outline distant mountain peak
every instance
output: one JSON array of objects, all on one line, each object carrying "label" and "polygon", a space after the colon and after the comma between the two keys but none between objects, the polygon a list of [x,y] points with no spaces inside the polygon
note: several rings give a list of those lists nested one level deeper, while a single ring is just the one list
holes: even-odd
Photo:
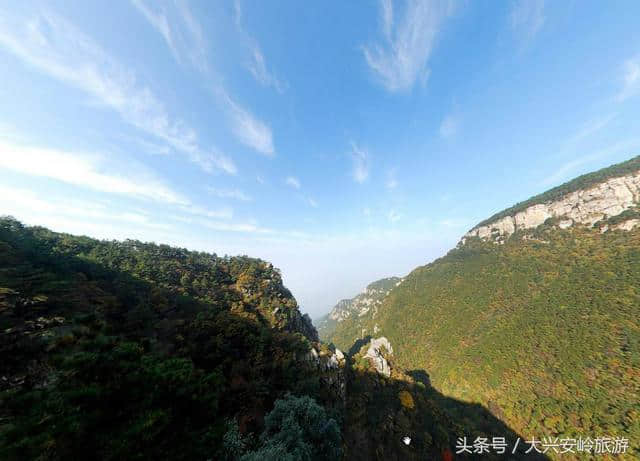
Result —
[{"label": "distant mountain peak", "polygon": [[377,311],[383,300],[391,290],[402,282],[403,278],[397,277],[388,277],[371,283],[361,292],[353,298],[349,299],[343,299],[336,304],[327,315],[318,320],[318,330],[321,337],[326,337],[331,334],[337,324],[351,318],[358,318],[367,315],[371,315],[375,318]]}]

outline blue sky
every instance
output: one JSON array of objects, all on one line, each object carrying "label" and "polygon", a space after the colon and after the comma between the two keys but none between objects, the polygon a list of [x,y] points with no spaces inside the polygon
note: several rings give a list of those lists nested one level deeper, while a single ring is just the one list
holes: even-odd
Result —
[{"label": "blue sky", "polygon": [[282,269],[285,281],[305,311],[317,318],[341,298],[353,296],[369,282],[385,276],[400,275],[447,252],[473,224],[499,210],[578,175],[640,154],[640,2],[446,1],[315,2],[279,1],[194,2],[137,0],[106,2],[70,1],[0,2],[0,212],[55,230],[112,239],[135,238],[224,254],[246,254],[267,259]]}]

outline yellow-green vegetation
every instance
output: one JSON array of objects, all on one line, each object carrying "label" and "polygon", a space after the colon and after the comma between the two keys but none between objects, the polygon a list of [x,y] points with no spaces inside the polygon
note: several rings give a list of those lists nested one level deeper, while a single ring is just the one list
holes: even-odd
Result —
[{"label": "yellow-green vegetation", "polygon": [[[376,372],[369,359],[362,356],[367,351],[368,338],[355,343],[348,358],[346,411],[344,417],[345,459],[354,460],[389,459],[446,461],[460,458],[454,454],[457,437],[464,436],[474,441],[476,437],[490,437],[499,433],[513,444],[518,437],[522,437],[480,405],[471,404],[447,397],[430,386],[428,374],[422,370],[405,371],[395,363],[391,362],[391,376],[387,377]],[[545,455],[527,454],[521,446],[508,459],[547,460]],[[492,460],[505,459],[496,453],[483,454],[482,459]],[[405,436],[412,440],[408,446],[403,442]],[[382,352],[389,360],[394,356]]]},{"label": "yellow-green vegetation", "polygon": [[403,391],[399,392],[398,397],[399,398],[402,405],[404,407],[408,409],[413,409],[415,408],[415,404],[412,395],[407,391]]},{"label": "yellow-green vegetation", "polygon": [[363,292],[350,299],[344,299],[338,302],[333,308],[330,313],[314,321],[320,336],[323,340],[331,340],[331,336],[340,322],[347,318],[351,320],[350,324],[355,329],[360,324],[359,319],[362,315],[374,316],[380,304],[389,291],[399,283],[401,279],[397,277],[389,277],[370,283]]},{"label": "yellow-green vegetation", "polygon": [[[325,429],[323,444],[306,441],[315,448],[339,454],[338,415],[333,419],[333,406],[338,401],[316,366],[305,359],[315,332],[300,314],[295,301],[283,284],[278,271],[265,261],[244,257],[225,257],[135,241],[109,242],[51,232],[43,228],[26,227],[12,218],[0,218],[0,447],[0,460],[61,459],[145,460],[150,459],[225,459],[232,447],[235,454],[252,453],[274,448],[271,437],[296,437],[288,432],[262,434],[266,414],[281,416],[284,410],[273,414],[274,402],[290,393],[299,396],[300,411],[313,412],[314,424]],[[279,455],[294,457],[300,445],[277,445]],[[234,428],[243,437],[241,446],[230,447]]]},{"label": "yellow-green vegetation", "polygon": [[[628,438],[635,457],[640,455],[640,230],[601,232],[597,229],[575,227],[564,230],[556,229],[551,221],[529,233],[518,233],[501,245],[473,239],[432,263],[414,270],[383,302],[375,322],[393,345],[396,363],[408,369],[426,369],[434,387],[446,396],[481,404],[515,430],[528,436],[589,436],[608,435]],[[333,336],[333,341],[341,348],[353,343],[354,333],[344,321]],[[464,417],[451,408],[449,413],[461,421]],[[370,329],[374,320],[368,319]]]}]

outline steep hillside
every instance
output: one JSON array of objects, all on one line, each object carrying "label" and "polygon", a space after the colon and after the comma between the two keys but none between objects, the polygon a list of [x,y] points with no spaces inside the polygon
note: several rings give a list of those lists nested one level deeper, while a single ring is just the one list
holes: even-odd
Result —
[{"label": "steep hillside", "polygon": [[[0,460],[124,459],[193,460],[368,460],[372,459],[449,460],[459,435],[488,436],[495,432],[516,438],[517,434],[480,408],[445,398],[430,387],[425,373],[410,373],[395,365],[392,358],[370,345],[366,355],[356,347],[349,356],[316,340],[317,334],[282,282],[279,272],[266,262],[246,257],[225,257],[136,241],[110,242],[56,233],[37,227],[26,227],[12,218],[0,219]],[[479,414],[483,424],[460,424],[441,409],[452,403],[465,415]],[[415,442],[408,446],[402,439],[408,436]],[[373,291],[387,287],[383,282]]]},{"label": "steep hillside", "polygon": [[[351,319],[349,325],[356,329],[362,318],[375,318],[377,311],[383,300],[393,288],[401,283],[402,279],[398,277],[389,277],[370,283],[363,292],[350,299],[344,299],[338,302],[328,314],[319,319],[315,322],[319,334],[323,341],[330,342],[333,333],[338,325],[347,319]],[[377,334],[373,330],[370,334]]]},{"label": "steep hillside", "polygon": [[[426,369],[436,390],[449,397],[481,404],[515,430],[531,436],[585,437],[606,436],[627,438],[631,446],[628,460],[640,457],[640,247],[638,169],[637,159],[606,169],[560,187],[566,194],[542,194],[542,201],[512,208],[475,227],[458,246],[444,257],[414,271],[382,301],[376,320],[370,319],[356,329],[375,329],[393,343],[396,363],[407,369]],[[360,336],[345,320],[331,338],[338,347],[347,348]],[[552,211],[537,218],[535,206]],[[511,219],[514,228],[499,225]],[[451,406],[448,414],[455,417],[458,411]],[[622,176],[610,176],[610,172],[622,172]]]},{"label": "steep hillside", "polygon": [[[340,422],[344,400],[344,375],[335,353],[320,343],[308,318],[301,315],[290,292],[283,286],[279,272],[264,261],[243,257],[224,257],[136,241],[108,242],[50,232],[43,228],[27,228],[9,217],[0,220],[0,459],[223,459],[230,456],[234,431],[245,435],[244,451],[260,450],[259,441],[269,447],[269,439],[249,438],[261,432],[267,413],[288,393],[313,398],[328,410],[321,418],[322,427],[331,427],[327,418]],[[340,452],[340,433],[326,436],[315,447]]]}]

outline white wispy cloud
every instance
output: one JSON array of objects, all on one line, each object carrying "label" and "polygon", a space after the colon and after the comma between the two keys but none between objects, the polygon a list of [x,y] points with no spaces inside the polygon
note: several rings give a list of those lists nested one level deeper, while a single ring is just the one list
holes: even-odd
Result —
[{"label": "white wispy cloud", "polygon": [[187,44],[188,48],[188,55],[194,66],[202,71],[208,70],[207,49],[208,45],[204,35],[203,29],[197,20],[189,7],[189,2],[186,0],[176,0],[175,4],[186,27],[187,34],[190,38]]},{"label": "white wispy cloud", "polygon": [[577,168],[592,161],[597,159],[602,154],[595,154],[585,155],[585,151],[591,149],[594,142],[594,137],[606,127],[617,117],[617,113],[613,112],[586,121],[580,127],[561,144],[558,150],[559,154],[565,158],[570,156],[574,158],[567,161],[540,182],[542,186],[549,186],[557,184],[574,172]]},{"label": "white wispy cloud", "polygon": [[160,144],[148,141],[144,139],[137,138],[133,141],[138,145],[147,153],[153,155],[163,155],[161,156],[169,155],[171,151],[170,147],[164,144]]},{"label": "white wispy cloud", "polygon": [[126,174],[112,170],[108,164],[104,155],[69,152],[39,147],[17,145],[0,140],[0,168],[32,176],[48,178],[102,192],[124,195],[172,204],[187,204],[188,200],[152,176],[139,171]]},{"label": "white wispy cloud", "polygon": [[427,64],[443,20],[453,11],[453,3],[449,1],[436,1],[408,0],[404,14],[400,22],[395,22],[394,7],[391,0],[381,0],[381,27],[384,38],[383,43],[364,47],[363,51],[367,64],[389,91],[400,91],[410,89],[418,78],[426,79],[428,72]]},{"label": "white wispy cloud", "polygon": [[617,100],[621,102],[636,95],[640,94],[640,55],[633,58],[631,58],[625,61],[622,67],[622,88],[617,96]]},{"label": "white wispy cloud", "polygon": [[463,218],[446,218],[446,219],[439,220],[437,224],[449,228],[468,228],[471,224],[470,220]]},{"label": "white wispy cloud", "polygon": [[353,169],[352,174],[355,181],[359,183],[364,183],[367,179],[369,175],[369,155],[367,151],[359,147],[353,141],[351,144],[351,150],[350,154],[352,158],[353,165]]},{"label": "white wispy cloud", "polygon": [[220,198],[229,198],[241,201],[251,201],[252,197],[247,194],[239,189],[220,189],[212,187],[206,187],[207,191],[212,194]]},{"label": "white wispy cloud", "polygon": [[203,207],[198,205],[189,204],[178,207],[182,211],[193,215],[216,219],[223,219],[228,220],[233,217],[233,212],[232,208],[228,207],[213,210],[208,208]]},{"label": "white wispy cloud", "polygon": [[544,0],[514,0],[511,6],[509,18],[512,29],[522,36],[525,42],[531,41],[544,25],[546,19],[544,13]]},{"label": "white wispy cloud", "polygon": [[[250,111],[235,100],[221,82],[220,78],[214,74],[208,63],[208,45],[203,33],[202,27],[193,14],[185,1],[181,0],[175,3],[175,14],[170,16],[166,13],[166,8],[156,3],[154,8],[150,7],[148,3],[143,0],[133,0],[133,3],[154,28],[160,33],[166,42],[177,62],[181,63],[185,62],[185,58],[199,71],[206,77],[214,94],[227,110],[231,125],[232,132],[238,141],[264,155],[271,156],[275,153],[272,130],[266,123],[260,120]],[[279,83],[267,70],[264,58],[256,42],[246,36],[252,45],[252,64],[250,69],[259,78],[270,84]],[[239,2],[236,7],[236,23],[239,24],[239,7]]]},{"label": "white wispy cloud", "polygon": [[395,189],[398,185],[397,177],[397,172],[395,168],[391,168],[387,173],[387,180],[385,184],[385,187],[390,190],[391,190]]},{"label": "white wispy cloud", "polygon": [[569,137],[565,143],[564,149],[566,150],[575,149],[577,145],[584,140],[587,139],[600,131],[608,125],[613,120],[617,117],[617,113],[613,112],[606,114],[587,121],[577,130],[575,134]]},{"label": "white wispy cloud", "polygon": [[318,208],[319,205],[317,201],[311,197],[307,197],[307,202],[310,206],[314,208]]},{"label": "white wispy cloud", "polygon": [[257,82],[264,86],[268,87],[270,86],[280,93],[283,93],[285,89],[285,85],[268,69],[264,56],[259,45],[254,42],[250,47],[250,58],[247,64],[247,68]]},{"label": "white wispy cloud", "polygon": [[214,210],[192,203],[188,198],[172,189],[144,167],[128,161],[126,171],[117,167],[118,162],[111,161],[108,155],[96,153],[73,152],[7,142],[0,139],[0,169],[35,177],[51,179],[82,188],[107,194],[111,194],[154,202],[170,206],[181,212],[197,216],[219,219],[231,219],[233,212],[230,207]]},{"label": "white wispy cloud", "polygon": [[103,203],[75,198],[39,194],[35,191],[18,187],[11,187],[0,184],[0,207],[2,214],[11,215],[29,224],[46,226],[58,231],[89,235],[99,238],[131,238],[154,239],[165,242],[173,230],[173,226],[164,222],[157,221],[144,212],[121,209],[115,209]]},{"label": "white wispy cloud", "polygon": [[276,232],[273,229],[262,227],[252,223],[232,223],[209,221],[200,221],[200,224],[207,228],[217,231],[224,232],[236,232],[258,234],[272,234]]},{"label": "white wispy cloud", "polygon": [[553,172],[541,181],[542,186],[549,186],[556,185],[567,179],[571,176],[575,175],[576,170],[583,165],[587,165],[592,162],[603,159],[622,152],[629,153],[640,149],[640,138],[636,137],[632,137],[618,142],[605,148],[586,155],[584,153],[573,159],[564,163]]},{"label": "white wispy cloud", "polygon": [[449,114],[444,117],[440,125],[439,132],[441,137],[446,139],[455,136],[458,131],[459,127],[459,120],[455,115]]},{"label": "white wispy cloud", "polygon": [[258,41],[251,36],[245,29],[243,25],[243,12],[242,5],[240,0],[234,0],[234,9],[235,23],[238,30],[244,39],[249,56],[245,65],[257,82],[266,87],[270,86],[280,93],[284,92],[286,85],[278,79],[273,71],[269,70],[265,58]]},{"label": "white wispy cloud", "polygon": [[207,53],[207,43],[200,25],[193,15],[187,2],[180,0],[173,3],[153,2],[148,2],[144,0],[132,0],[132,4],[139,10],[144,17],[162,36],[170,50],[174,58],[178,63],[183,64],[188,61],[198,69],[204,71],[208,68]]},{"label": "white wispy cloud", "polygon": [[299,189],[301,188],[301,184],[299,180],[295,177],[291,176],[288,176],[285,180],[285,184],[295,189]]},{"label": "white wispy cloud", "polygon": [[176,150],[185,154],[189,160],[197,164],[206,171],[218,169],[234,175],[236,168],[232,160],[214,148],[203,149],[198,144],[196,132],[184,122],[170,117],[163,104],[150,89],[138,83],[135,74],[122,66],[104,51],[91,39],[66,20],[49,12],[39,14],[29,19],[0,17],[0,45],[27,63],[54,78],[83,91],[93,98],[95,103],[115,110],[123,120],[138,129],[162,140]]},{"label": "white wispy cloud", "polygon": [[275,150],[272,132],[269,126],[264,123],[234,101],[228,94],[224,93],[223,98],[229,107],[232,119],[232,128],[233,132],[239,141],[244,144],[262,154],[268,156],[274,156]]},{"label": "white wispy cloud", "polygon": [[395,210],[390,210],[387,216],[389,218],[388,219],[392,224],[397,222],[401,219],[401,215]]},{"label": "white wispy cloud", "polygon": [[138,9],[152,26],[160,33],[171,50],[175,58],[179,60],[180,56],[176,47],[170,26],[164,10],[156,11],[148,5],[142,0],[132,0],[132,4]]}]

